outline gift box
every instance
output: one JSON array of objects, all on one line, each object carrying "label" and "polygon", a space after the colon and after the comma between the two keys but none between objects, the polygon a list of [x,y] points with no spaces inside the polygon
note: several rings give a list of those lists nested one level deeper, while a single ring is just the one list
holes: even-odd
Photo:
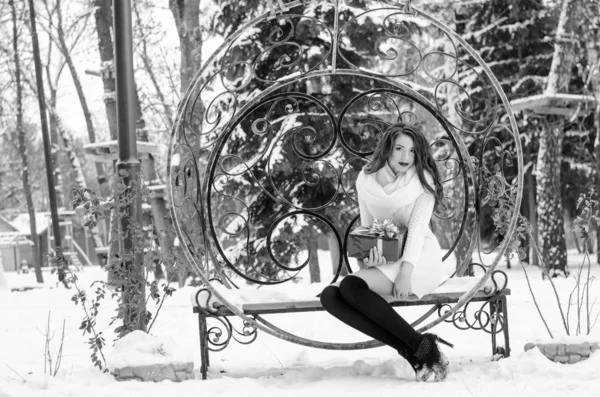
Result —
[{"label": "gift box", "polygon": [[347,253],[349,257],[354,257],[361,260],[369,256],[371,248],[378,247],[387,262],[393,262],[398,260],[402,255],[406,238],[407,228],[404,227],[400,228],[396,226],[389,220],[384,221],[374,220],[372,228],[361,227],[351,232],[348,237],[347,248]]}]

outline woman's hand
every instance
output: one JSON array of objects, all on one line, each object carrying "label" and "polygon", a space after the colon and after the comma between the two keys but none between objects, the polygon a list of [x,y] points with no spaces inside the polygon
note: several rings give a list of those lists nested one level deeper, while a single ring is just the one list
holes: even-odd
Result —
[{"label": "woman's hand", "polygon": [[382,265],[386,263],[387,262],[377,247],[373,247],[370,251],[369,256],[363,259],[363,262],[366,268],[370,267]]},{"label": "woman's hand", "polygon": [[411,293],[412,285],[412,274],[414,267],[412,263],[404,261],[401,265],[400,271],[397,276],[393,286],[393,296],[397,299],[402,298],[406,298]]}]

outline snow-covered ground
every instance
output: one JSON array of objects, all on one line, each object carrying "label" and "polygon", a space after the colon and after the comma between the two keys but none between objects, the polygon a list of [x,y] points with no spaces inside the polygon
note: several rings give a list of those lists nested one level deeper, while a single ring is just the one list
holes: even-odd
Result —
[{"label": "snow-covered ground", "polygon": [[[536,311],[521,268],[517,265],[507,271],[512,295],[509,299],[509,317],[512,357],[492,362],[490,336],[482,332],[458,330],[449,324],[440,325],[433,330],[456,345],[454,349],[443,349],[451,361],[449,378],[443,383],[417,383],[408,364],[388,347],[356,351],[338,351],[314,349],[286,342],[262,333],[251,345],[240,345],[233,341],[223,352],[211,353],[209,381],[194,380],[177,383],[166,381],[154,384],[133,381],[117,382],[111,375],[102,373],[92,366],[86,337],[78,330],[82,317],[81,309],[70,301],[73,291],[56,286],[54,277],[45,272],[46,282],[43,288],[0,295],[0,396],[85,396],[90,397],[116,395],[172,396],[360,396],[396,395],[425,396],[600,396],[600,353],[596,352],[590,359],[574,365],[564,365],[550,362],[536,349],[524,353],[523,345],[529,341],[548,340],[548,334]],[[151,334],[170,337],[192,353],[197,368],[199,364],[199,343],[196,317],[192,313],[189,297],[194,288],[187,287],[175,292],[172,299],[167,300]],[[352,341],[365,340],[361,335],[324,313],[289,314],[266,317],[279,326],[303,336],[326,341]],[[537,299],[556,338],[563,340],[565,334],[550,284],[541,280],[539,269],[528,269]],[[58,349],[63,319],[67,324],[61,367],[56,377],[44,374],[44,334],[49,312],[50,326],[54,333],[51,345],[54,352]],[[7,273],[6,278],[11,288],[35,284],[34,273],[22,275]],[[113,310],[107,304],[99,323],[109,344],[105,353],[110,354],[113,336],[107,321]],[[83,286],[104,276],[99,268],[87,268],[79,276]],[[556,283],[560,297],[566,301],[574,280],[557,279]],[[600,341],[600,321],[588,336],[582,340]],[[402,309],[408,318],[415,319],[425,310],[421,309]],[[569,263],[572,270],[580,263],[582,256],[570,252]],[[600,294],[600,282],[592,285],[592,303]],[[592,274],[599,278],[600,266],[592,264]],[[576,323],[575,306],[571,306],[571,324]],[[598,313],[600,303],[593,308]]]}]

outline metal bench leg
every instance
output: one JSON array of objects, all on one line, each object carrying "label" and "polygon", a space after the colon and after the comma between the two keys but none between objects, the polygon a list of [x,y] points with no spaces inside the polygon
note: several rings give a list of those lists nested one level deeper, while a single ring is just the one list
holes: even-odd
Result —
[{"label": "metal bench leg", "polygon": [[492,359],[494,360],[497,353],[496,348],[497,342],[496,338],[498,322],[498,300],[494,299],[490,301],[490,311],[491,331],[492,353]]},{"label": "metal bench leg", "polygon": [[[509,328],[508,324],[507,307],[507,301],[506,296],[501,296],[501,297],[490,302],[491,329],[492,347],[492,356],[495,357],[499,354],[505,358],[510,356]],[[504,336],[504,345],[501,349],[497,347],[497,341],[498,325],[502,325],[502,332]]]},{"label": "metal bench leg", "polygon": [[201,313],[200,312],[198,316],[199,322],[200,348],[200,358],[201,362],[200,371],[204,381],[207,377],[207,369],[209,365],[209,359],[208,336],[206,316]]},{"label": "metal bench leg", "polygon": [[509,326],[507,310],[507,300],[506,296],[502,296],[500,302],[500,307],[501,311],[500,312],[503,319],[503,328],[505,347],[505,357],[509,357],[511,349],[510,350],[509,335]]}]

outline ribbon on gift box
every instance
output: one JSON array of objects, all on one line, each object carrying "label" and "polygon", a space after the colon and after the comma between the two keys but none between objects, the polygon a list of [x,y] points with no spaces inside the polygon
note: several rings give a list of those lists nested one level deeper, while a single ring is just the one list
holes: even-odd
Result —
[{"label": "ribbon on gift box", "polygon": [[[386,219],[382,221],[378,219],[375,219],[370,229],[370,233],[382,237],[386,236],[388,237],[393,238],[400,232],[399,228],[395,225],[391,219]],[[381,239],[378,239],[378,249],[380,244]]]}]

